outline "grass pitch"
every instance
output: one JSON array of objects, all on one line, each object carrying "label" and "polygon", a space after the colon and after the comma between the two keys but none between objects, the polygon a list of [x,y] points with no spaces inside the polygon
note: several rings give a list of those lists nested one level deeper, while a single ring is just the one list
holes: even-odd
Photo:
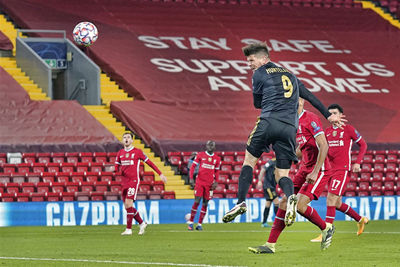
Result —
[{"label": "grass pitch", "polygon": [[130,236],[119,236],[125,226],[88,226],[66,227],[22,227],[0,228],[0,266],[124,266],[128,265],[143,266],[271,266],[341,266],[364,266],[400,266],[400,221],[370,221],[363,235],[356,237],[356,222],[335,222],[336,230],[331,247],[325,251],[321,251],[319,243],[308,242],[320,233],[315,226],[308,222],[299,222],[284,230],[277,243],[275,254],[257,255],[249,252],[247,247],[261,245],[266,241],[270,228],[261,228],[259,223],[205,224],[203,232],[187,232],[185,224],[158,225],[149,225],[144,236],[137,236],[138,226],[134,226],[134,234]]}]

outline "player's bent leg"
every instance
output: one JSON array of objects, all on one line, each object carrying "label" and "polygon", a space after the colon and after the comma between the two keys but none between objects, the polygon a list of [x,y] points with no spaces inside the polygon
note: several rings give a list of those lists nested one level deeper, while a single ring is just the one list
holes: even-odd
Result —
[{"label": "player's bent leg", "polygon": [[358,227],[357,236],[360,236],[363,232],[366,224],[368,224],[369,220],[368,218],[364,217],[363,216],[357,224]]},{"label": "player's bent leg", "polygon": [[257,254],[271,254],[275,253],[275,243],[268,243],[268,242],[261,246],[252,247],[248,247],[249,251],[254,253]]},{"label": "player's bent leg", "polygon": [[233,221],[237,216],[242,214],[246,212],[247,211],[247,207],[245,202],[242,202],[236,205],[229,211],[223,216],[223,222],[226,223]]}]

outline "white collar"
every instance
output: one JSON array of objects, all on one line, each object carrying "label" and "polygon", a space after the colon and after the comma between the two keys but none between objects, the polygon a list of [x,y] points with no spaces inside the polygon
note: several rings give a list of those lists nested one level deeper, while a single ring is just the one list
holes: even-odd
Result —
[{"label": "white collar", "polygon": [[124,146],[124,150],[127,152],[128,152],[132,150],[133,148],[134,150],[134,146],[131,147],[131,148],[127,150]]},{"label": "white collar", "polygon": [[211,154],[209,154],[206,150],[205,153],[210,156],[213,156],[214,154],[215,153]]},{"label": "white collar", "polygon": [[299,119],[302,117],[306,110],[304,108],[302,112],[299,116]]}]

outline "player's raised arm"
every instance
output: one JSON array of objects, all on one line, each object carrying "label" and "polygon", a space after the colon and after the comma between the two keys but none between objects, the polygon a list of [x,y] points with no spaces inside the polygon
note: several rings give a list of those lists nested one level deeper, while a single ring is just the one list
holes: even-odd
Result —
[{"label": "player's raised arm", "polygon": [[299,86],[299,96],[302,98],[306,100],[314,106],[331,124],[342,129],[342,125],[343,127],[347,121],[347,120],[343,118],[346,117],[342,114],[343,115],[334,115],[330,113],[326,107],[322,104],[320,100],[307,89],[301,81],[297,79]]}]

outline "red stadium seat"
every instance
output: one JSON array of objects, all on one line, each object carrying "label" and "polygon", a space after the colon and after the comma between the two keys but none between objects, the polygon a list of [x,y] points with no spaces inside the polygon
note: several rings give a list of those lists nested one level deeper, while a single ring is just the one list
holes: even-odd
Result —
[{"label": "red stadium seat", "polygon": [[31,183],[22,183],[21,188],[22,188],[22,192],[25,193],[31,193],[35,191],[35,184]]},{"label": "red stadium seat", "polygon": [[94,189],[94,182],[82,182],[80,185],[80,191],[83,192],[92,192]]},{"label": "red stadium seat", "polygon": [[224,191],[226,189],[226,185],[223,183],[218,183],[218,184],[215,190],[213,191]]},{"label": "red stadium seat", "polygon": [[175,192],[173,191],[163,191],[162,194],[161,193],[163,199],[175,199]]},{"label": "red stadium seat", "polygon": [[75,193],[73,192],[61,192],[61,201],[74,201],[75,199]]},{"label": "red stadium seat", "polygon": [[396,154],[388,154],[387,158],[387,162],[390,163],[397,163],[397,160],[398,158]]},{"label": "red stadium seat", "polygon": [[80,183],[84,181],[84,172],[74,172],[72,173],[71,174],[71,181],[74,182]]},{"label": "red stadium seat", "polygon": [[393,191],[386,191],[386,190],[382,193],[386,196],[391,196],[395,195],[395,192]]},{"label": "red stadium seat", "polygon": [[70,181],[70,173],[62,172],[57,172],[59,173],[55,173],[56,181],[61,183],[65,183]]},{"label": "red stadium seat", "polygon": [[155,191],[159,192],[164,191],[164,183],[161,181],[154,181],[152,186],[152,190]]},{"label": "red stadium seat", "polygon": [[29,193],[18,193],[17,192],[16,197],[17,202],[29,202]]},{"label": "red stadium seat", "polygon": [[363,163],[361,169],[362,172],[369,172],[373,169],[372,168],[371,164]]},{"label": "red stadium seat", "polygon": [[394,172],[390,172],[386,173],[386,175],[383,180],[386,181],[395,181],[396,175]]},{"label": "red stadium seat", "polygon": [[85,162],[79,162],[81,163],[77,163],[76,166],[76,172],[84,172],[88,171],[89,167],[89,163]]},{"label": "red stadium seat", "polygon": [[98,174],[100,173],[96,172],[86,172],[85,174],[84,172],[85,181],[93,183],[97,181],[98,181]]},{"label": "red stadium seat", "polygon": [[3,172],[6,173],[15,173],[16,171],[16,165],[14,164],[4,164],[3,167]]},{"label": "red stadium seat", "polygon": [[[154,173],[150,171],[151,172],[144,172],[142,178],[143,182],[145,179],[146,181],[153,180],[154,182]],[[146,176],[146,180],[145,178]]]},{"label": "red stadium seat", "polygon": [[64,189],[65,183],[59,182],[55,182],[51,184],[51,188],[52,192],[57,193],[65,192],[64,191]]},{"label": "red stadium seat", "polygon": [[374,171],[377,172],[384,172],[385,170],[384,164],[382,163],[375,163],[374,166]]},{"label": "red stadium seat", "polygon": [[104,200],[104,192],[91,192],[91,200],[94,201],[100,201]]},{"label": "red stadium seat", "polygon": [[160,192],[156,191],[150,191],[147,193],[148,199],[161,199],[162,197]]},{"label": "red stadium seat", "polygon": [[386,171],[389,172],[396,172],[397,170],[397,164],[395,163],[387,163],[386,166]]},{"label": "red stadium seat", "polygon": [[351,172],[350,175],[350,181],[352,182],[356,182],[358,179],[358,175],[360,174]]},{"label": "red stadium seat", "polygon": [[360,177],[360,181],[362,181],[369,182],[371,179],[371,173],[367,172],[368,173],[361,173]]},{"label": "red stadium seat", "polygon": [[34,153],[22,153],[22,162],[29,163],[35,163],[36,161],[36,154]]},{"label": "red stadium seat", "polygon": [[356,192],[354,191],[346,191],[345,194],[346,197],[352,197],[356,196]]},{"label": "red stadium seat", "polygon": [[79,183],[77,182],[67,182],[65,185],[66,192],[78,192],[79,190]]},{"label": "red stadium seat", "polygon": [[102,172],[103,170],[104,163],[103,165],[103,163],[93,162],[91,164],[90,162],[89,168],[91,172]]},{"label": "red stadium seat", "polygon": [[359,185],[359,191],[365,191],[369,190],[369,183],[367,182],[360,182]]},{"label": "red stadium seat", "polygon": [[367,191],[359,191],[358,194],[359,197],[362,197],[369,196],[369,192]]},{"label": "red stadium seat", "polygon": [[116,166],[112,163],[103,163],[103,171],[109,172],[113,172],[115,168],[114,166]]},{"label": "red stadium seat", "polygon": [[38,163],[42,163],[46,164],[51,162],[51,154],[49,153],[37,153],[36,155],[37,161]]},{"label": "red stadium seat", "polygon": [[174,155],[169,157],[169,162],[170,160],[171,165],[177,165],[181,163],[182,162],[181,157],[180,155]]},{"label": "red stadium seat", "polygon": [[82,163],[83,162],[91,162],[93,161],[93,157],[92,153],[88,152],[83,152],[79,153],[79,155]]},{"label": "red stadium seat", "polygon": [[60,199],[60,193],[51,192],[47,192],[49,193],[46,193],[46,200],[49,201],[59,201]]},{"label": "red stadium seat", "polygon": [[355,191],[357,187],[357,184],[354,182],[349,182],[347,185],[346,190],[353,191]]},{"label": "red stadium seat", "polygon": [[75,192],[75,195],[74,196],[76,201],[89,201],[90,199],[90,192],[86,191],[82,191],[84,192]]},{"label": "red stadium seat", "polygon": [[373,155],[371,154],[365,154],[363,158],[362,163],[365,164],[372,163],[373,161]]},{"label": "red stadium seat", "polygon": [[[114,181],[122,182],[123,178],[124,177],[120,175],[117,175],[113,176],[113,178]],[[102,178],[103,180],[103,177]]]},{"label": "red stadium seat", "polygon": [[14,194],[19,192],[20,185],[17,183],[9,183],[5,184],[5,190],[7,193]]},{"label": "red stadium seat", "polygon": [[102,193],[106,191],[108,191],[108,184],[109,184],[108,182],[98,181],[97,182],[96,181],[94,185],[95,187],[95,191],[99,192],[103,192]]},{"label": "red stadium seat", "polygon": [[50,183],[44,182],[38,182],[36,186],[38,194],[39,193],[46,193],[50,191]]},{"label": "red stadium seat", "polygon": [[384,190],[387,191],[393,191],[395,186],[393,181],[387,181],[389,182],[384,182]]},{"label": "red stadium seat", "polygon": [[230,176],[227,172],[221,172],[220,171],[219,176],[217,180],[218,183],[226,183]]},{"label": "red stadium seat", "polygon": [[374,158],[375,162],[376,163],[384,163],[385,161],[385,155],[381,154],[377,154],[377,156],[376,154]]},{"label": "red stadium seat", "polygon": [[47,166],[43,163],[33,163],[32,167],[32,171],[35,173],[40,173],[45,172],[45,167]]},{"label": "red stadium seat", "polygon": [[74,164],[72,163],[63,163],[59,166],[61,166],[61,171],[64,172],[74,172]]},{"label": "red stadium seat", "polygon": [[242,168],[242,163],[233,163],[232,167],[233,165],[233,171],[238,172],[240,172]]},{"label": "red stadium seat", "polygon": [[215,199],[220,198],[224,198],[224,192],[222,191],[218,191],[214,190],[213,194],[213,198],[217,198]]},{"label": "red stadium seat", "polygon": [[2,193],[0,197],[1,201],[4,202],[14,202],[16,197],[16,193]]},{"label": "red stadium seat", "polygon": [[41,172],[42,182],[53,183],[55,180],[55,173],[53,173],[43,172],[42,174]]},{"label": "red stadium seat", "polygon": [[12,175],[8,173],[0,173],[0,183],[4,184],[12,182],[11,181],[11,177]]},{"label": "red stadium seat", "polygon": [[33,202],[40,202],[45,201],[45,195],[46,195],[45,193],[33,192],[28,196],[30,196],[30,200]]},{"label": "red stadium seat", "polygon": [[109,175],[104,175],[106,176],[101,175],[103,176],[100,176],[100,181],[105,182],[109,182],[113,181],[113,177]]},{"label": "red stadium seat", "polygon": [[229,184],[228,185],[228,189],[227,187],[228,190],[237,192],[238,190],[238,184],[236,183],[231,183]]},{"label": "red stadium seat", "polygon": [[382,195],[382,191],[371,191],[371,194],[369,195],[374,196],[381,196]]},{"label": "red stadium seat", "polygon": [[52,162],[57,163],[63,163],[65,160],[64,153],[51,153]]},{"label": "red stadium seat", "polygon": [[372,177],[372,181],[382,181],[383,179],[383,173],[379,172],[374,172]]},{"label": "red stadium seat", "polygon": [[184,154],[186,155],[182,155],[182,162],[186,165],[187,165],[191,157],[192,157],[190,153],[189,155]]},{"label": "red stadium seat", "polygon": [[67,152],[65,153],[66,161],[66,162],[70,163],[74,163],[74,164],[78,163],[79,159],[79,153],[75,152]]},{"label": "red stadium seat", "polygon": [[236,183],[238,183],[239,179],[240,173],[239,171],[236,171],[231,173],[231,177],[230,181]]},{"label": "red stadium seat", "polygon": [[22,174],[13,174],[11,179],[13,183],[17,183],[20,184],[25,182],[26,175]]},{"label": "red stadium seat", "polygon": [[146,200],[147,198],[147,192],[138,192],[136,196],[136,200]]},{"label": "red stadium seat", "polygon": [[120,198],[120,193],[114,192],[110,192],[106,191],[108,192],[104,192],[104,196],[105,200],[112,201],[119,200]]},{"label": "red stadium seat", "polygon": [[371,190],[374,191],[382,191],[382,182],[372,182],[371,186]]},{"label": "red stadium seat", "polygon": [[225,195],[226,198],[236,198],[237,196],[237,192],[235,191],[230,190],[226,190]]},{"label": "red stadium seat", "polygon": [[0,194],[5,192],[5,185],[0,182]]},{"label": "red stadium seat", "polygon": [[31,172],[31,165],[33,164],[29,163],[20,163],[22,164],[18,164],[17,167],[17,172],[20,173],[27,173]]},{"label": "red stadium seat", "polygon": [[47,172],[53,172],[53,173],[61,171],[60,170],[60,163],[48,163],[47,166]]},{"label": "red stadium seat", "polygon": [[245,157],[245,156],[244,152],[237,152],[235,156],[235,161],[238,162],[243,162]]},{"label": "red stadium seat", "polygon": [[39,182],[40,182],[40,174],[36,173],[27,173],[27,182],[33,183],[35,184]]},{"label": "red stadium seat", "polygon": [[234,160],[234,156],[232,153],[228,155],[224,155],[222,158],[222,161],[228,162],[232,162],[236,161]]},{"label": "red stadium seat", "polygon": [[107,153],[103,152],[95,152],[93,153],[94,161],[97,163],[106,163],[107,161]]},{"label": "red stadium seat", "polygon": [[115,163],[117,152],[108,152],[107,155],[108,162]]},{"label": "red stadium seat", "polygon": [[220,170],[226,172],[231,172],[232,170],[232,166],[230,162],[221,162],[221,165]]},{"label": "red stadium seat", "polygon": [[[120,182],[115,181],[111,181],[110,184],[110,190],[111,192],[115,192],[120,194],[122,190],[122,187]],[[148,183],[150,189],[151,183],[149,182],[145,182]],[[141,188],[141,185],[140,186]]]},{"label": "red stadium seat", "polygon": [[[146,193],[150,191],[151,189],[151,184],[147,182],[142,182],[139,187],[138,192]],[[157,192],[163,191],[161,190]]]}]

